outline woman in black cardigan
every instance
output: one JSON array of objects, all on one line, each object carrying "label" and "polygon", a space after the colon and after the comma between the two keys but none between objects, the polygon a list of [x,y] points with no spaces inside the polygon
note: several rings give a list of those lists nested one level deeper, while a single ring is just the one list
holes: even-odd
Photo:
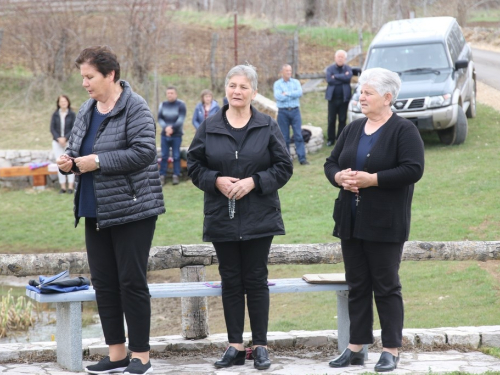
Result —
[{"label": "woman in black cardigan", "polygon": [[396,100],[401,84],[400,78],[396,73],[380,68],[365,70],[358,81],[361,86],[360,104],[365,118],[354,121],[343,130],[334,149],[324,165],[325,175],[334,186],[341,189],[335,203],[333,216],[335,223],[333,235],[340,238],[349,292],[350,341],[348,347],[341,355],[330,362],[330,367],[343,367],[364,364],[364,356],[361,350],[363,345],[373,343],[373,314],[372,299],[374,295],[380,320],[383,352],[374,370],[378,372],[394,371],[399,361],[398,349],[402,344],[402,335],[404,312],[400,281],[398,274],[404,243],[409,237],[411,206],[414,184],[423,176],[424,164],[424,146],[418,131],[413,123],[392,113],[391,106]]}]

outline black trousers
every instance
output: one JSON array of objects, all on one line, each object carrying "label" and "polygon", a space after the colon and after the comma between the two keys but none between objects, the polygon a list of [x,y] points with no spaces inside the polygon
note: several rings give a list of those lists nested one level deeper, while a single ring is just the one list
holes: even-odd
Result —
[{"label": "black trousers", "polygon": [[101,229],[96,232],[96,219],[86,218],[85,223],[85,235],[87,251],[92,283],[95,290],[98,309],[106,344],[111,345],[125,343],[124,315],[127,323],[129,342],[129,350],[135,352],[145,352],[150,350],[149,342],[151,311],[150,297],[146,275],[149,253],[156,225],[157,215],[142,220]]},{"label": "black trousers", "polygon": [[355,239],[341,241],[342,252],[346,274],[346,280],[350,288],[348,302],[350,322],[350,343],[359,345],[373,343],[373,295],[379,315],[381,329],[381,336],[383,347],[394,348],[402,346],[402,335],[404,316],[404,310],[399,275],[399,271],[404,243],[378,242],[367,241]]},{"label": "black trousers", "polygon": [[246,241],[217,242],[213,243],[219,263],[219,271],[222,283],[222,301],[229,343],[243,343],[243,338],[245,311],[245,292],[247,295],[248,310],[252,334],[252,345],[267,345],[267,337],[269,314],[269,307],[268,268],[268,257],[273,236],[260,238]]},{"label": "black trousers", "polygon": [[[334,143],[346,125],[348,105],[348,102],[344,102],[343,98],[331,98],[333,99],[328,101],[328,126],[327,133],[328,141]],[[337,135],[336,132],[336,119],[338,115],[338,122],[339,122]]]}]

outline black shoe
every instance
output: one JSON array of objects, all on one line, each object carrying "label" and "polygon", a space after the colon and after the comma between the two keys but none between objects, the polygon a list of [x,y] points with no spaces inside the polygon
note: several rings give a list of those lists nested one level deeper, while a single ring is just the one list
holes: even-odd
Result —
[{"label": "black shoe", "polygon": [[379,360],[375,366],[375,368],[374,368],[376,372],[389,372],[395,370],[399,361],[399,356],[397,356],[397,357],[386,351],[383,351]]},{"label": "black shoe", "polygon": [[73,194],[74,190],[73,192],[73,189],[68,189],[67,192],[67,194]]},{"label": "black shoe", "polygon": [[254,359],[254,368],[261,370],[267,369],[271,366],[271,362],[269,358],[269,354],[266,348],[262,346],[257,346],[252,352]]},{"label": "black shoe", "polygon": [[246,357],[246,350],[241,351],[237,350],[234,346],[229,346],[225,352],[220,360],[214,363],[215,367],[219,368],[226,367],[230,367],[234,365],[244,365]]},{"label": "black shoe", "polygon": [[124,370],[123,374],[129,375],[136,374],[144,374],[151,373],[154,371],[149,360],[146,364],[142,364],[142,361],[138,358],[133,358],[130,362],[129,366]]},{"label": "black shoe", "polygon": [[59,194],[65,194],[66,192],[66,190],[62,189],[60,189]]},{"label": "black shoe", "polygon": [[347,348],[341,353],[340,356],[329,362],[329,366],[337,368],[342,367],[347,367],[351,365],[364,365],[364,354],[362,351],[358,352],[354,352]]},{"label": "black shoe", "polygon": [[326,146],[329,147],[333,146],[334,144],[335,143],[331,141],[327,141]]},{"label": "black shoe", "polygon": [[122,373],[126,369],[130,362],[128,355],[123,360],[117,361],[110,361],[109,355],[94,365],[87,366],[85,369],[86,372],[92,374],[101,374],[118,373]]},{"label": "black shoe", "polygon": [[304,160],[299,163],[302,165],[309,165],[310,163],[306,160]]}]

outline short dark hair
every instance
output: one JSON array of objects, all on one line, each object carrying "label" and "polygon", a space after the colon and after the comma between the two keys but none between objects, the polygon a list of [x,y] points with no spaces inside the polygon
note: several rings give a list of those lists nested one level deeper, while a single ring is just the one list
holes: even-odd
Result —
[{"label": "short dark hair", "polygon": [[90,47],[83,50],[75,61],[77,68],[79,68],[82,64],[86,63],[95,67],[103,76],[107,76],[109,74],[113,71],[115,71],[114,82],[117,82],[120,78],[120,65],[117,59],[116,54],[112,51],[110,47],[106,46],[93,46],[95,47]]},{"label": "short dark hair", "polygon": [[68,96],[66,95],[59,95],[57,98],[56,105],[58,110],[60,108],[59,103],[59,101],[61,97],[65,98],[68,102],[68,109],[71,109],[71,102]]},{"label": "short dark hair", "polygon": [[177,94],[177,88],[174,86],[171,85],[167,87],[166,90],[166,91],[169,90],[174,90]]}]

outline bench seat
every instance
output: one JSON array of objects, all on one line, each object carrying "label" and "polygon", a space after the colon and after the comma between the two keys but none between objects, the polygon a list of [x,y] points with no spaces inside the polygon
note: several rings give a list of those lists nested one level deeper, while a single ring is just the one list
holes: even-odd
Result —
[{"label": "bench seat", "polygon": [[[95,301],[95,292],[91,286],[88,290],[66,293],[40,294],[26,289],[26,296],[40,303],[56,303],[56,325],[57,361],[60,365],[72,371],[82,371],[82,340],[81,317],[81,302],[90,301]],[[349,338],[349,320],[347,306],[348,287],[346,283],[328,284],[310,284],[299,278],[269,280],[269,284],[275,283],[269,286],[270,293],[292,293],[336,291],[337,295],[338,349],[347,347]],[[222,288],[207,286],[205,282],[186,282],[184,283],[169,283],[149,284],[150,298],[200,297],[221,296]]]},{"label": "bench seat", "polygon": [[16,166],[12,167],[6,167],[0,168],[0,177],[20,177],[31,176],[33,179],[33,187],[41,187],[46,185],[46,176],[48,175],[57,174],[57,171],[53,171],[49,170],[48,166],[32,169],[28,166]]}]

